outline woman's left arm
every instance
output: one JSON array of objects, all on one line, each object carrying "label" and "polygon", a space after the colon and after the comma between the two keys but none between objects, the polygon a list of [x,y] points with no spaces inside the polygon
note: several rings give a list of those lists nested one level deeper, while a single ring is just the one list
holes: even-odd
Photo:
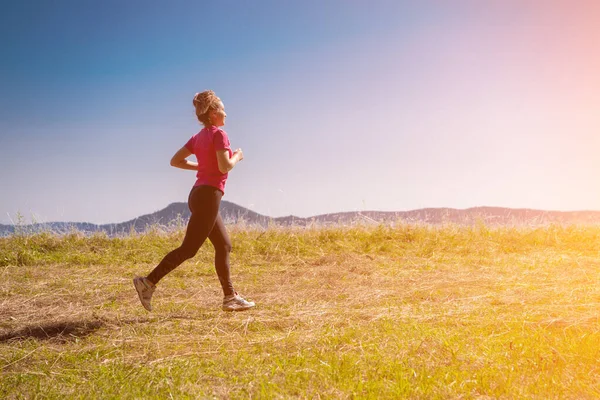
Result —
[{"label": "woman's left arm", "polygon": [[191,151],[184,146],[175,153],[170,162],[171,166],[183,169],[198,171],[198,163],[187,160],[187,157],[193,154]]}]

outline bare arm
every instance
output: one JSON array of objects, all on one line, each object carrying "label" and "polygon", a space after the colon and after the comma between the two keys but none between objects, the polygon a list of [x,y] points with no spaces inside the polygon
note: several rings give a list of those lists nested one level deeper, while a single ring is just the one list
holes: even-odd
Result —
[{"label": "bare arm", "polygon": [[182,147],[182,148],[178,150],[172,158],[170,162],[171,166],[183,169],[198,171],[198,164],[195,162],[191,162],[185,158],[193,154],[186,147]]},{"label": "bare arm", "polygon": [[216,152],[219,171],[224,174],[228,172],[233,169],[236,164],[243,159],[243,153],[241,149],[237,149],[233,154],[231,158],[229,156],[229,151],[225,149],[226,150],[220,150]]}]

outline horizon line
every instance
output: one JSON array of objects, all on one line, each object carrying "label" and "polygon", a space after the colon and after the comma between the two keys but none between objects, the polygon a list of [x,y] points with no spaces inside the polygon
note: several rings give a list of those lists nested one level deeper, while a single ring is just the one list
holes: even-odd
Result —
[{"label": "horizon line", "polygon": [[[407,213],[426,210],[447,210],[464,211],[483,208],[492,209],[501,209],[519,211],[534,211],[548,213],[600,213],[600,210],[583,209],[573,210],[551,210],[523,207],[486,206],[475,206],[463,208],[447,207],[425,207],[401,211],[379,210],[357,210],[332,212],[314,215],[306,217],[302,217],[292,214],[276,217],[265,215],[230,201],[224,200],[221,203],[229,203],[254,213],[265,218],[274,219],[296,218],[304,220],[331,215],[374,212],[387,213]],[[137,220],[140,218],[160,212],[176,204],[188,204],[185,202],[172,202],[165,207],[154,212],[143,214],[131,219],[119,222],[96,223],[85,221],[63,221],[31,222],[24,224],[13,223],[9,224],[0,223],[0,226],[25,226],[45,224],[86,224],[98,226],[109,225],[116,225]]]}]

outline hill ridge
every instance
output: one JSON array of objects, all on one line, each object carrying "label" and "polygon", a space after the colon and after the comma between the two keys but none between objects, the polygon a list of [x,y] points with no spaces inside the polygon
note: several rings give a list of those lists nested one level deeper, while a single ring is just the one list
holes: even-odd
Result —
[{"label": "hill ridge", "polygon": [[[551,211],[526,208],[512,208],[489,206],[480,206],[463,209],[445,207],[433,208],[426,208],[404,211],[349,211],[321,214],[309,217],[300,217],[293,215],[278,217],[269,217],[225,200],[221,204],[220,213],[226,224],[241,223],[260,226],[279,225],[287,226],[292,225],[304,226],[312,224],[323,225],[350,225],[358,223],[394,223],[398,222],[436,224],[451,223],[463,225],[470,225],[481,222],[492,225],[541,225],[553,223],[562,224],[600,224],[600,211]],[[132,232],[142,233],[152,227],[173,228],[184,226],[189,218],[190,212],[186,202],[174,202],[160,210],[119,223],[95,224],[84,222],[53,222],[24,225],[0,225],[0,236],[12,235],[15,231],[29,233],[47,230],[58,233],[65,233],[74,230],[86,233],[104,232],[110,235],[120,235]]]}]

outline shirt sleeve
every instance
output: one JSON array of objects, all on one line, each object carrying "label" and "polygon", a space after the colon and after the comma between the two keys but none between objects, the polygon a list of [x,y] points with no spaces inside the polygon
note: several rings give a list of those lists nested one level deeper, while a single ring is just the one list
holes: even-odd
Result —
[{"label": "shirt sleeve", "polygon": [[194,147],[197,135],[193,135],[184,146],[186,148],[191,152],[194,153]]},{"label": "shirt sleeve", "polygon": [[230,150],[230,143],[227,135],[225,131],[224,131],[220,129],[215,132],[213,140],[213,144],[216,151],[228,149],[226,150]]}]

